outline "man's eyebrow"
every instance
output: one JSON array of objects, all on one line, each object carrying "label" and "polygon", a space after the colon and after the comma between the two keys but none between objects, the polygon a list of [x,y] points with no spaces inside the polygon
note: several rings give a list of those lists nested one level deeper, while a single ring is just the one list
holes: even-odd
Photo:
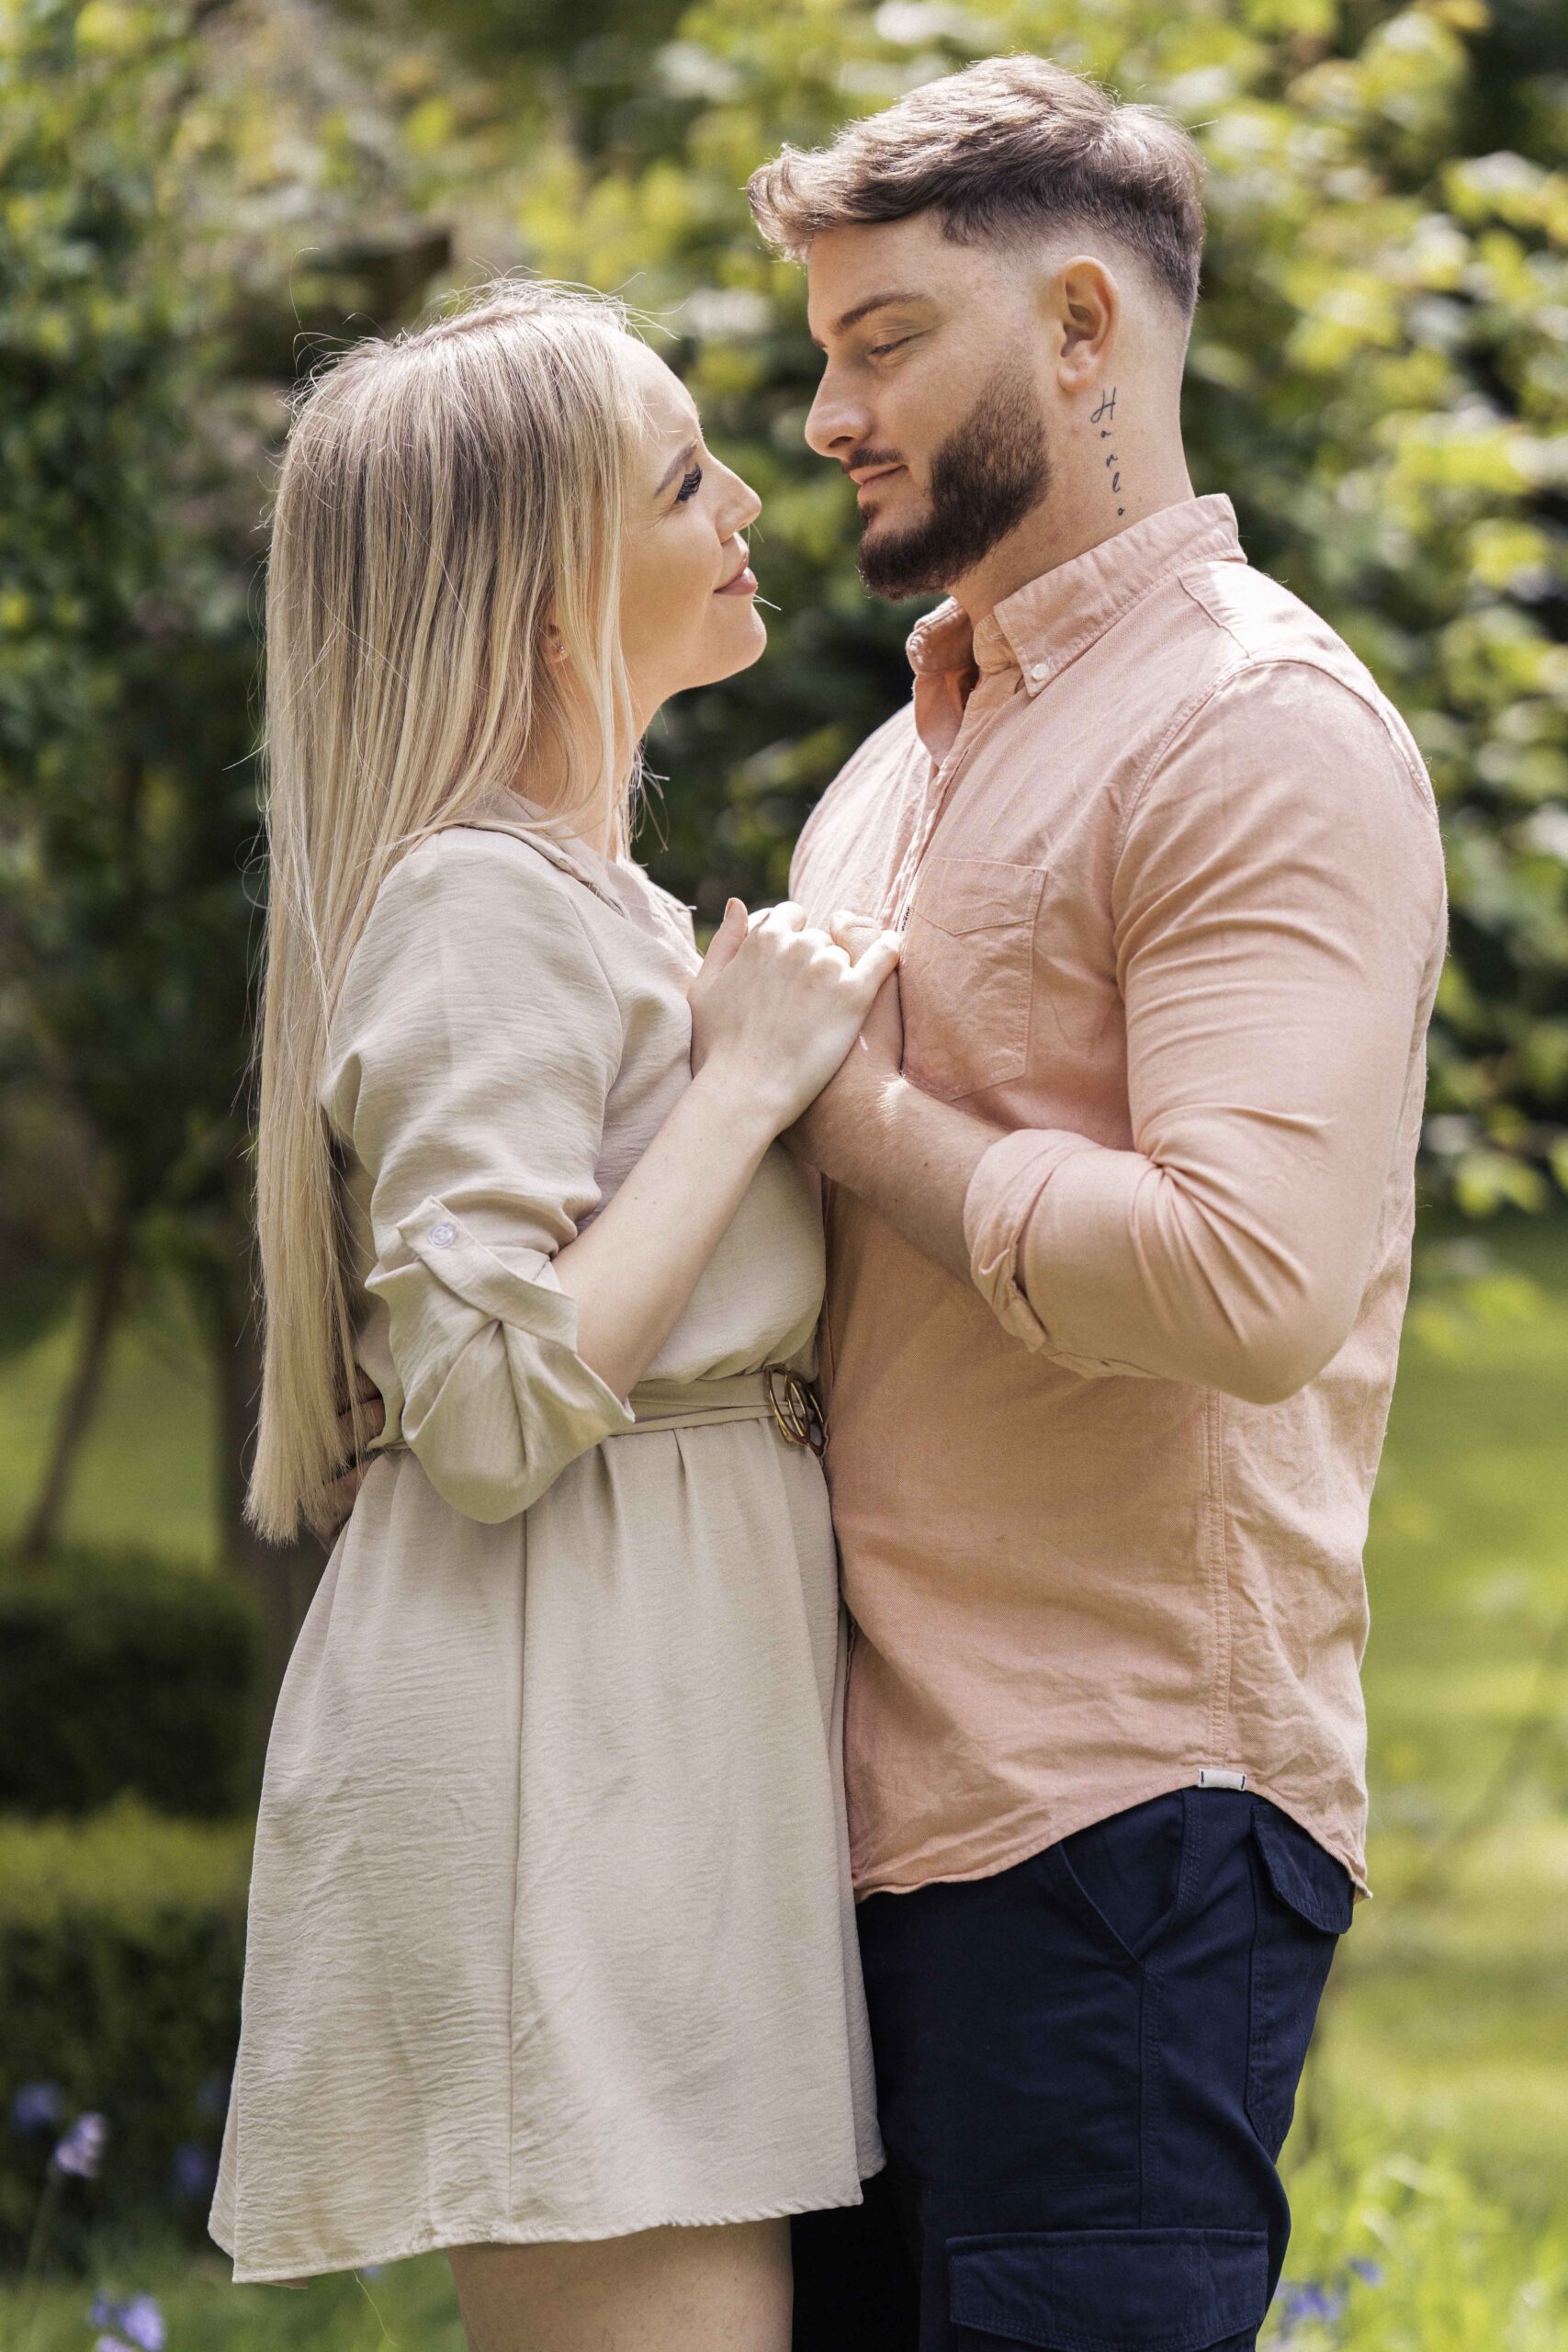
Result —
[{"label": "man's eyebrow", "polygon": [[[878,293],[842,313],[830,329],[831,334],[841,336],[873,312],[883,308],[899,304],[913,305],[929,303],[931,298],[920,292],[897,290]],[[820,348],[825,348],[818,338],[812,336]]]},{"label": "man's eyebrow", "polygon": [[659,497],[675,479],[678,474],[686,469],[697,447],[697,442],[694,438],[676,457],[657,486],[654,495]]}]

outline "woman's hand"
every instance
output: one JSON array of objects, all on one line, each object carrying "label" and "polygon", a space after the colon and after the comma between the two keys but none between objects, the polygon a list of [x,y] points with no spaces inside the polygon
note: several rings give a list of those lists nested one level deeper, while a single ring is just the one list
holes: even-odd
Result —
[{"label": "woman's hand", "polygon": [[790,1125],[828,1083],[850,1052],[898,961],[899,941],[862,917],[841,917],[847,945],[807,925],[804,910],[788,901],[748,922],[742,902],[733,899],[690,990],[693,1024],[692,1067],[763,1108],[775,1134]]}]

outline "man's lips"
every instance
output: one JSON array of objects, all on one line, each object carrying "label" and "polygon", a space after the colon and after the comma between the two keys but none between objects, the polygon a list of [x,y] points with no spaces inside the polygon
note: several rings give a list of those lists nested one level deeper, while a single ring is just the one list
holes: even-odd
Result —
[{"label": "man's lips", "polygon": [[850,479],[856,484],[857,492],[863,492],[871,484],[903,469],[900,462],[888,465],[871,466],[848,469]]}]

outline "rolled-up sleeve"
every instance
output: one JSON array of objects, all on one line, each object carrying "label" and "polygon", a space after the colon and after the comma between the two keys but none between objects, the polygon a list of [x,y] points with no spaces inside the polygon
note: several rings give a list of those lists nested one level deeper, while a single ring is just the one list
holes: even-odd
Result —
[{"label": "rolled-up sleeve", "polygon": [[368,1175],[375,1261],[365,1286],[384,1306],[397,1393],[388,1396],[388,1442],[406,1444],[444,1498],[470,1519],[494,1523],[526,1510],[570,1462],[605,1436],[634,1425],[629,1409],[576,1354],[577,1303],[559,1288],[551,1261],[600,1204],[596,1175],[604,1111],[623,1048],[620,1011],[572,898],[577,887],[509,836],[456,828],[412,852],[384,886],[349,973],[333,1026],[333,1063],[324,1097],[332,1121]]},{"label": "rolled-up sleeve", "polygon": [[1120,846],[1113,891],[1118,977],[1124,1005],[1133,1148],[1114,1149],[1065,1130],[1015,1131],[981,1159],[965,1196],[965,1231],[974,1279],[1003,1324],[1026,1344],[1086,1374],[1138,1374],[1215,1387],[1258,1404],[1282,1400],[1314,1376],[1348,1339],[1371,1266],[1399,1125],[1443,929],[1443,866],[1435,817],[1423,780],[1379,713],[1351,688],[1309,664],[1278,663],[1243,672],[1192,716],[1136,799]]}]

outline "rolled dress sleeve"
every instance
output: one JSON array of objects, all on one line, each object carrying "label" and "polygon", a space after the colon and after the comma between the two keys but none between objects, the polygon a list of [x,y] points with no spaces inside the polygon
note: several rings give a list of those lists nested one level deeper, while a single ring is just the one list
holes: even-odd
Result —
[{"label": "rolled dress sleeve", "polygon": [[1112,1149],[1068,1131],[1016,1131],[985,1153],[969,1184],[964,1218],[974,1279],[1006,1327],[1027,1344],[1087,1374],[1137,1374],[1213,1386],[1256,1403],[1278,1402],[1314,1377],[1348,1339],[1369,1276],[1426,986],[1443,935],[1443,869],[1436,820],[1425,778],[1379,713],[1352,689],[1309,664],[1253,668],[1220,688],[1188,723],[1134,802],[1120,849],[1113,889],[1119,980],[1124,1004],[1133,1149]]},{"label": "rolled dress sleeve", "polygon": [[633,1426],[633,1415],[576,1353],[577,1304],[558,1287],[551,1261],[601,1203],[596,1176],[604,1112],[624,1045],[619,1008],[572,898],[577,888],[525,845],[502,834],[457,827],[419,846],[387,879],[352,964],[337,1012],[323,1101],[335,1129],[367,1172],[375,1260],[365,1287],[384,1306],[397,1394],[388,1394],[387,1442],[407,1444],[443,1498],[470,1519],[495,1523],[526,1510],[569,1463],[609,1434]]}]

